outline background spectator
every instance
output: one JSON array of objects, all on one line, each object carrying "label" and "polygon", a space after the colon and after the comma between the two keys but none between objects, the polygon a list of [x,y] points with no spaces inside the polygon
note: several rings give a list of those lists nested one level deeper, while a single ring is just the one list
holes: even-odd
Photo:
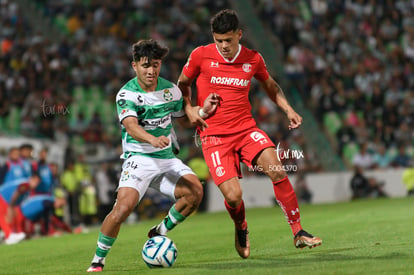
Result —
[{"label": "background spectator", "polygon": [[369,169],[373,168],[374,164],[374,161],[370,153],[368,152],[367,145],[366,143],[363,143],[359,145],[359,150],[357,154],[355,154],[355,155],[352,162],[353,165],[356,166],[360,167],[364,169]]},{"label": "background spectator", "polygon": [[387,196],[383,188],[383,183],[378,181],[372,177],[366,177],[363,173],[363,168],[356,166],[355,168],[355,172],[350,182],[350,186],[353,192],[352,199],[368,198],[372,198],[385,197]]},{"label": "background spectator", "polygon": [[403,183],[405,184],[407,191],[407,195],[409,196],[413,196],[414,194],[414,167],[408,167],[410,168],[406,168],[403,173]]},{"label": "background spectator", "polygon": [[[326,127],[322,122],[333,113],[341,120],[347,122],[344,127],[351,126],[355,133],[351,133],[346,128],[339,130],[326,129],[339,153],[345,161],[356,152],[343,154],[347,140],[351,138],[359,143],[366,143],[369,148],[373,147],[373,142],[379,143],[376,137],[380,135],[380,140],[388,154],[392,156],[399,143],[405,148],[400,148],[411,160],[413,156],[413,134],[414,120],[413,83],[412,79],[413,69],[413,42],[414,33],[413,22],[414,4],[409,1],[372,1],[356,0],[338,1],[334,0],[322,1],[275,1],[261,0],[257,12],[263,20],[263,25],[268,27],[269,31],[278,37],[284,48],[286,59],[285,65],[287,77],[294,81],[293,86],[298,89],[305,103],[314,113],[321,123],[321,127]],[[297,86],[298,78],[305,83]]]}]

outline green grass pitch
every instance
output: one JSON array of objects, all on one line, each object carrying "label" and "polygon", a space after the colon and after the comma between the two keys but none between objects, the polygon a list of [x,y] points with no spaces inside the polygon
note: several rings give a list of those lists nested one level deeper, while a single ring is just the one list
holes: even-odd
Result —
[{"label": "green grass pitch", "polygon": [[[292,234],[279,207],[246,210],[250,233],[251,255],[249,259],[240,259],[234,248],[234,231],[232,223],[227,213],[197,214],[192,216],[169,233],[169,237],[175,242],[178,250],[178,258],[173,267],[168,269],[149,269],[142,260],[141,251],[148,229],[161,220],[144,221],[133,225],[124,225],[114,246],[108,255],[104,274],[267,274],[414,274],[414,260],[413,231],[414,227],[414,198],[399,198],[348,202],[335,204],[301,205],[302,225],[305,229],[323,239],[322,246],[312,249],[297,250],[293,245]],[[94,253],[98,232],[98,228],[86,234],[70,235],[29,240],[12,246],[0,245],[0,274],[85,274]]]}]

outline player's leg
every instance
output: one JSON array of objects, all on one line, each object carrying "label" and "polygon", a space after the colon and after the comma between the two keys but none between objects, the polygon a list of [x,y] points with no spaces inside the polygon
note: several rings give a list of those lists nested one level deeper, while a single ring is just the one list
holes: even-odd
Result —
[{"label": "player's leg", "polygon": [[106,217],[102,224],[95,255],[93,259],[90,268],[86,271],[91,272],[102,271],[106,256],[116,239],[118,235],[121,225],[131,213],[146,192],[153,177],[157,177],[158,173],[157,163],[151,158],[140,156],[131,156],[123,163],[121,175],[119,180],[117,198],[112,210]]},{"label": "player's leg", "polygon": [[232,178],[222,183],[218,186],[223,195],[225,200],[225,204],[226,208],[234,222],[236,228],[240,229],[244,229],[246,226],[244,202],[242,198],[242,192],[239,180],[235,177]]},{"label": "player's leg", "polygon": [[300,213],[297,198],[291,183],[285,172],[282,168],[282,164],[277,157],[274,147],[268,147],[260,152],[253,161],[253,165],[257,165],[263,168],[263,172],[270,178],[273,184],[274,193],[277,201],[284,213],[288,223],[290,226],[294,236],[294,243],[297,248],[309,247],[310,248],[320,245],[323,241],[319,238],[313,236],[302,229],[300,222]]},{"label": "player's leg", "polygon": [[43,206],[44,208],[42,212],[41,226],[41,234],[46,235],[51,235],[54,233],[54,229],[53,228],[50,224],[50,218],[53,213],[54,209],[54,201],[50,200],[46,200],[43,202]]},{"label": "player's leg", "polygon": [[6,217],[8,209],[8,205],[6,201],[0,195],[0,229],[2,229],[4,234],[5,234],[5,239],[7,239],[11,233],[12,231],[10,226],[6,219]]},{"label": "player's leg", "polygon": [[242,199],[242,192],[238,178],[241,177],[240,160],[237,147],[242,137],[238,135],[232,136],[222,136],[211,138],[207,138],[203,140],[203,153],[205,160],[215,184],[218,186],[224,197],[225,206],[235,225],[235,247],[239,255],[243,258],[247,258],[250,253],[250,247],[248,237],[247,223],[245,219],[245,212],[244,203]]},{"label": "player's leg", "polygon": [[223,195],[225,199],[225,206],[228,212],[234,223],[235,227],[235,246],[237,251],[242,258],[247,258],[250,254],[250,246],[248,236],[248,231],[247,224],[245,216],[245,211],[244,202],[242,198],[242,191],[239,180],[236,176],[230,179],[225,181],[218,186]]},{"label": "player's leg", "polygon": [[[24,232],[14,233],[12,227],[13,227],[9,220],[7,216],[8,215],[8,211],[10,211],[9,207],[6,201],[0,196],[0,229],[2,229],[4,234],[5,234],[5,244],[9,245],[11,244],[15,244],[25,239],[26,235]],[[14,216],[13,218],[13,223],[14,221]]]},{"label": "player's leg", "polygon": [[91,264],[87,271],[90,272],[101,272],[105,263],[105,259],[110,249],[114,243],[118,235],[121,225],[131,213],[137,204],[139,200],[139,195],[138,191],[134,188],[130,187],[122,187],[118,189],[117,199],[111,212],[107,215],[102,224],[97,243],[96,251]]},{"label": "player's leg", "polygon": [[[177,225],[182,222],[192,213],[197,209],[202,199],[203,193],[203,189],[201,184],[198,178],[193,174],[186,174],[178,179],[175,188],[165,180],[160,184],[165,187],[169,185],[174,189],[174,195],[176,202],[170,209],[167,215],[161,223],[151,229],[148,234],[148,237],[152,237],[158,235],[165,235]],[[169,193],[169,191],[165,192],[166,190],[162,193]]]}]

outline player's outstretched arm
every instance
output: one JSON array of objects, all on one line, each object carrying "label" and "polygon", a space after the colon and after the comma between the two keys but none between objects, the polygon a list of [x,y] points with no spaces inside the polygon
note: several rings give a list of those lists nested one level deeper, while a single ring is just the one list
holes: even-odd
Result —
[{"label": "player's outstretched arm", "polygon": [[28,183],[21,183],[18,187],[14,192],[11,197],[10,202],[8,205],[6,215],[6,220],[8,223],[12,223],[13,220],[16,215],[15,208],[18,204],[17,202],[18,202],[20,198],[30,191],[30,184]]},{"label": "player's outstretched arm", "polygon": [[210,93],[203,103],[203,107],[201,108],[202,112],[202,113],[206,114],[205,117],[209,117],[209,116],[213,115],[220,103],[220,102],[222,99],[219,94],[214,93]]},{"label": "player's outstretched arm", "polygon": [[[31,190],[29,189],[34,189],[38,186],[36,185],[32,186],[28,181],[28,183],[22,182],[14,192],[11,197],[9,205],[12,207],[16,206],[21,198],[23,196]],[[29,180],[30,182],[30,179]]]},{"label": "player's outstretched arm", "polygon": [[284,94],[283,91],[277,82],[270,76],[266,81],[260,82],[262,86],[265,90],[268,95],[271,99],[276,104],[284,111],[288,118],[290,123],[289,125],[289,129],[293,129],[297,128],[301,125],[303,120],[301,116],[292,108]]},{"label": "player's outstretched arm", "polygon": [[200,107],[198,106],[192,106],[191,99],[191,84],[193,80],[189,78],[185,75],[182,72],[177,83],[177,85],[180,89],[183,95],[184,105],[184,110],[190,122],[193,126],[197,126],[201,128],[201,130],[203,130],[208,127],[208,125],[200,115]]},{"label": "player's outstretched arm", "polygon": [[[215,93],[211,93],[205,100],[203,106],[204,107],[197,106],[192,108],[197,109],[198,109],[198,114],[201,118],[205,118],[211,116],[216,110],[217,106],[218,106],[221,99],[219,95]],[[175,119],[182,127],[189,128],[193,127],[193,123],[192,125],[187,116],[182,116],[184,117],[179,117]]]},{"label": "player's outstretched arm", "polygon": [[138,120],[136,117],[130,116],[122,120],[122,123],[126,129],[126,130],[131,137],[138,141],[143,142],[149,143],[156,148],[163,148],[169,145],[170,141],[168,137],[163,136],[157,137],[152,135],[147,132],[141,127],[138,124]]}]

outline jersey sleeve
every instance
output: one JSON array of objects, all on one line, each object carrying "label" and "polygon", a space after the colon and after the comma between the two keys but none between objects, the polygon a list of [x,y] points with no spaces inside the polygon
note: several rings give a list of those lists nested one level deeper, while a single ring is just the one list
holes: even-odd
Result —
[{"label": "jersey sleeve", "polygon": [[262,56],[258,53],[257,52],[258,58],[258,64],[256,72],[254,75],[255,78],[260,81],[265,81],[268,79],[269,75],[265,62]]},{"label": "jersey sleeve", "polygon": [[127,117],[132,116],[137,117],[137,102],[139,98],[135,95],[129,91],[124,89],[121,89],[118,93],[116,97],[116,104],[119,121],[120,123]]},{"label": "jersey sleeve", "polygon": [[179,118],[185,116],[185,112],[183,110],[179,110],[181,111],[175,112],[172,113],[172,117]]},{"label": "jersey sleeve", "polygon": [[184,104],[184,103],[181,91],[178,87],[177,85],[173,84],[174,93],[178,94],[180,96],[178,100],[177,99],[177,103],[174,107],[174,109],[172,113],[171,114],[172,117],[177,118],[185,116],[185,113],[183,108]]},{"label": "jersey sleeve", "polygon": [[195,49],[194,49],[190,55],[185,65],[182,70],[183,74],[191,79],[193,79],[198,76],[199,72],[200,74],[200,69],[203,52],[203,47],[199,47]]}]

